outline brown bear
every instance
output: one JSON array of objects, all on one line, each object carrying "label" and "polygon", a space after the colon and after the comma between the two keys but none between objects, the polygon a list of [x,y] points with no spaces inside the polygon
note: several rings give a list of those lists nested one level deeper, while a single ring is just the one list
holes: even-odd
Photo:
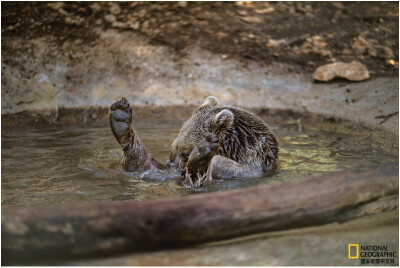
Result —
[{"label": "brown bear", "polygon": [[184,123],[177,138],[172,145],[170,158],[166,165],[159,163],[149,155],[134,129],[132,125],[132,110],[125,97],[112,104],[109,118],[112,131],[123,151],[123,169],[129,171],[141,171],[177,168],[181,170],[184,186],[197,187],[214,178],[246,178],[261,174],[272,169],[278,158],[278,143],[274,135],[259,117],[245,110],[231,106],[220,106],[217,98],[210,96],[194,111],[190,119]]}]

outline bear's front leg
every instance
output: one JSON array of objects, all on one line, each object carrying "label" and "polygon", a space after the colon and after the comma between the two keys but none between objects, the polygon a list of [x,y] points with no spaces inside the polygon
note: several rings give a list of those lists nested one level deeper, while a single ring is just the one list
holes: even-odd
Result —
[{"label": "bear's front leg", "polygon": [[184,185],[192,187],[195,186],[195,187],[203,185],[204,178],[211,160],[216,153],[219,148],[219,139],[215,134],[211,133],[206,136],[206,137],[199,145],[195,147],[189,156],[185,171],[185,179],[183,183]]},{"label": "bear's front leg", "polygon": [[145,147],[141,142],[137,134],[132,126],[132,110],[126,98],[123,98],[111,105],[111,112],[109,116],[110,127],[115,137],[123,150],[124,155],[122,163],[124,170],[131,171],[142,171],[155,168],[160,169],[166,168],[161,164],[159,163],[148,154]]}]

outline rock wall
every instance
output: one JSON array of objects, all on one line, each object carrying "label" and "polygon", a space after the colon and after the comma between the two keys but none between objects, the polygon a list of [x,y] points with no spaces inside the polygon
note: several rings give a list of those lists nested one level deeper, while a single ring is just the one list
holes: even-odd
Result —
[{"label": "rock wall", "polygon": [[398,78],[376,78],[366,82],[354,83],[338,81],[327,84],[313,82],[310,74],[288,65],[280,64],[263,65],[254,61],[239,60],[215,54],[197,47],[190,47],[178,52],[169,47],[154,43],[145,37],[133,32],[125,31],[121,32],[111,29],[104,31],[97,29],[98,39],[90,46],[81,40],[67,41],[55,46],[55,40],[44,37],[28,40],[16,37],[4,39],[1,47],[12,53],[2,54],[2,116],[6,116],[26,112],[59,114],[60,109],[88,109],[92,107],[106,108],[115,100],[123,96],[127,97],[133,106],[152,107],[199,105],[208,95],[214,95],[224,104],[232,104],[250,108],[258,108],[290,110],[301,113],[315,113],[326,117],[345,118],[355,122],[377,127],[381,127],[394,133],[398,133],[398,114],[379,125],[384,120],[375,117],[387,115],[398,111]]}]

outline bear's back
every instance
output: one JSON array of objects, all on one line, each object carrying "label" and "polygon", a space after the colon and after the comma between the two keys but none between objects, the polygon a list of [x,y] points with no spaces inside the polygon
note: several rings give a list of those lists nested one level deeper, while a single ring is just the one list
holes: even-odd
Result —
[{"label": "bear's back", "polygon": [[[240,108],[232,106],[219,106],[210,108],[209,115],[209,122],[211,118],[224,110],[231,111],[234,117],[232,125],[222,133],[223,137],[219,137],[223,140],[219,154],[223,155],[242,164],[248,164],[261,165],[263,170],[268,170],[278,157],[278,144],[275,137],[269,129],[266,123],[262,119],[250,112]],[[209,132],[213,132],[211,128]]]}]

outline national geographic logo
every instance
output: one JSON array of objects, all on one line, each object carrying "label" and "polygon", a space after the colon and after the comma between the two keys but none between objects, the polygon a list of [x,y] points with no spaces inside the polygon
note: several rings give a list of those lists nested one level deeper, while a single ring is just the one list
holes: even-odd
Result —
[{"label": "national geographic logo", "polygon": [[348,258],[359,258],[359,245],[357,244],[349,244],[348,247]]},{"label": "national geographic logo", "polygon": [[348,259],[360,259],[361,264],[394,264],[395,259],[397,256],[397,251],[390,251],[386,245],[366,245],[352,244],[348,244]]}]

